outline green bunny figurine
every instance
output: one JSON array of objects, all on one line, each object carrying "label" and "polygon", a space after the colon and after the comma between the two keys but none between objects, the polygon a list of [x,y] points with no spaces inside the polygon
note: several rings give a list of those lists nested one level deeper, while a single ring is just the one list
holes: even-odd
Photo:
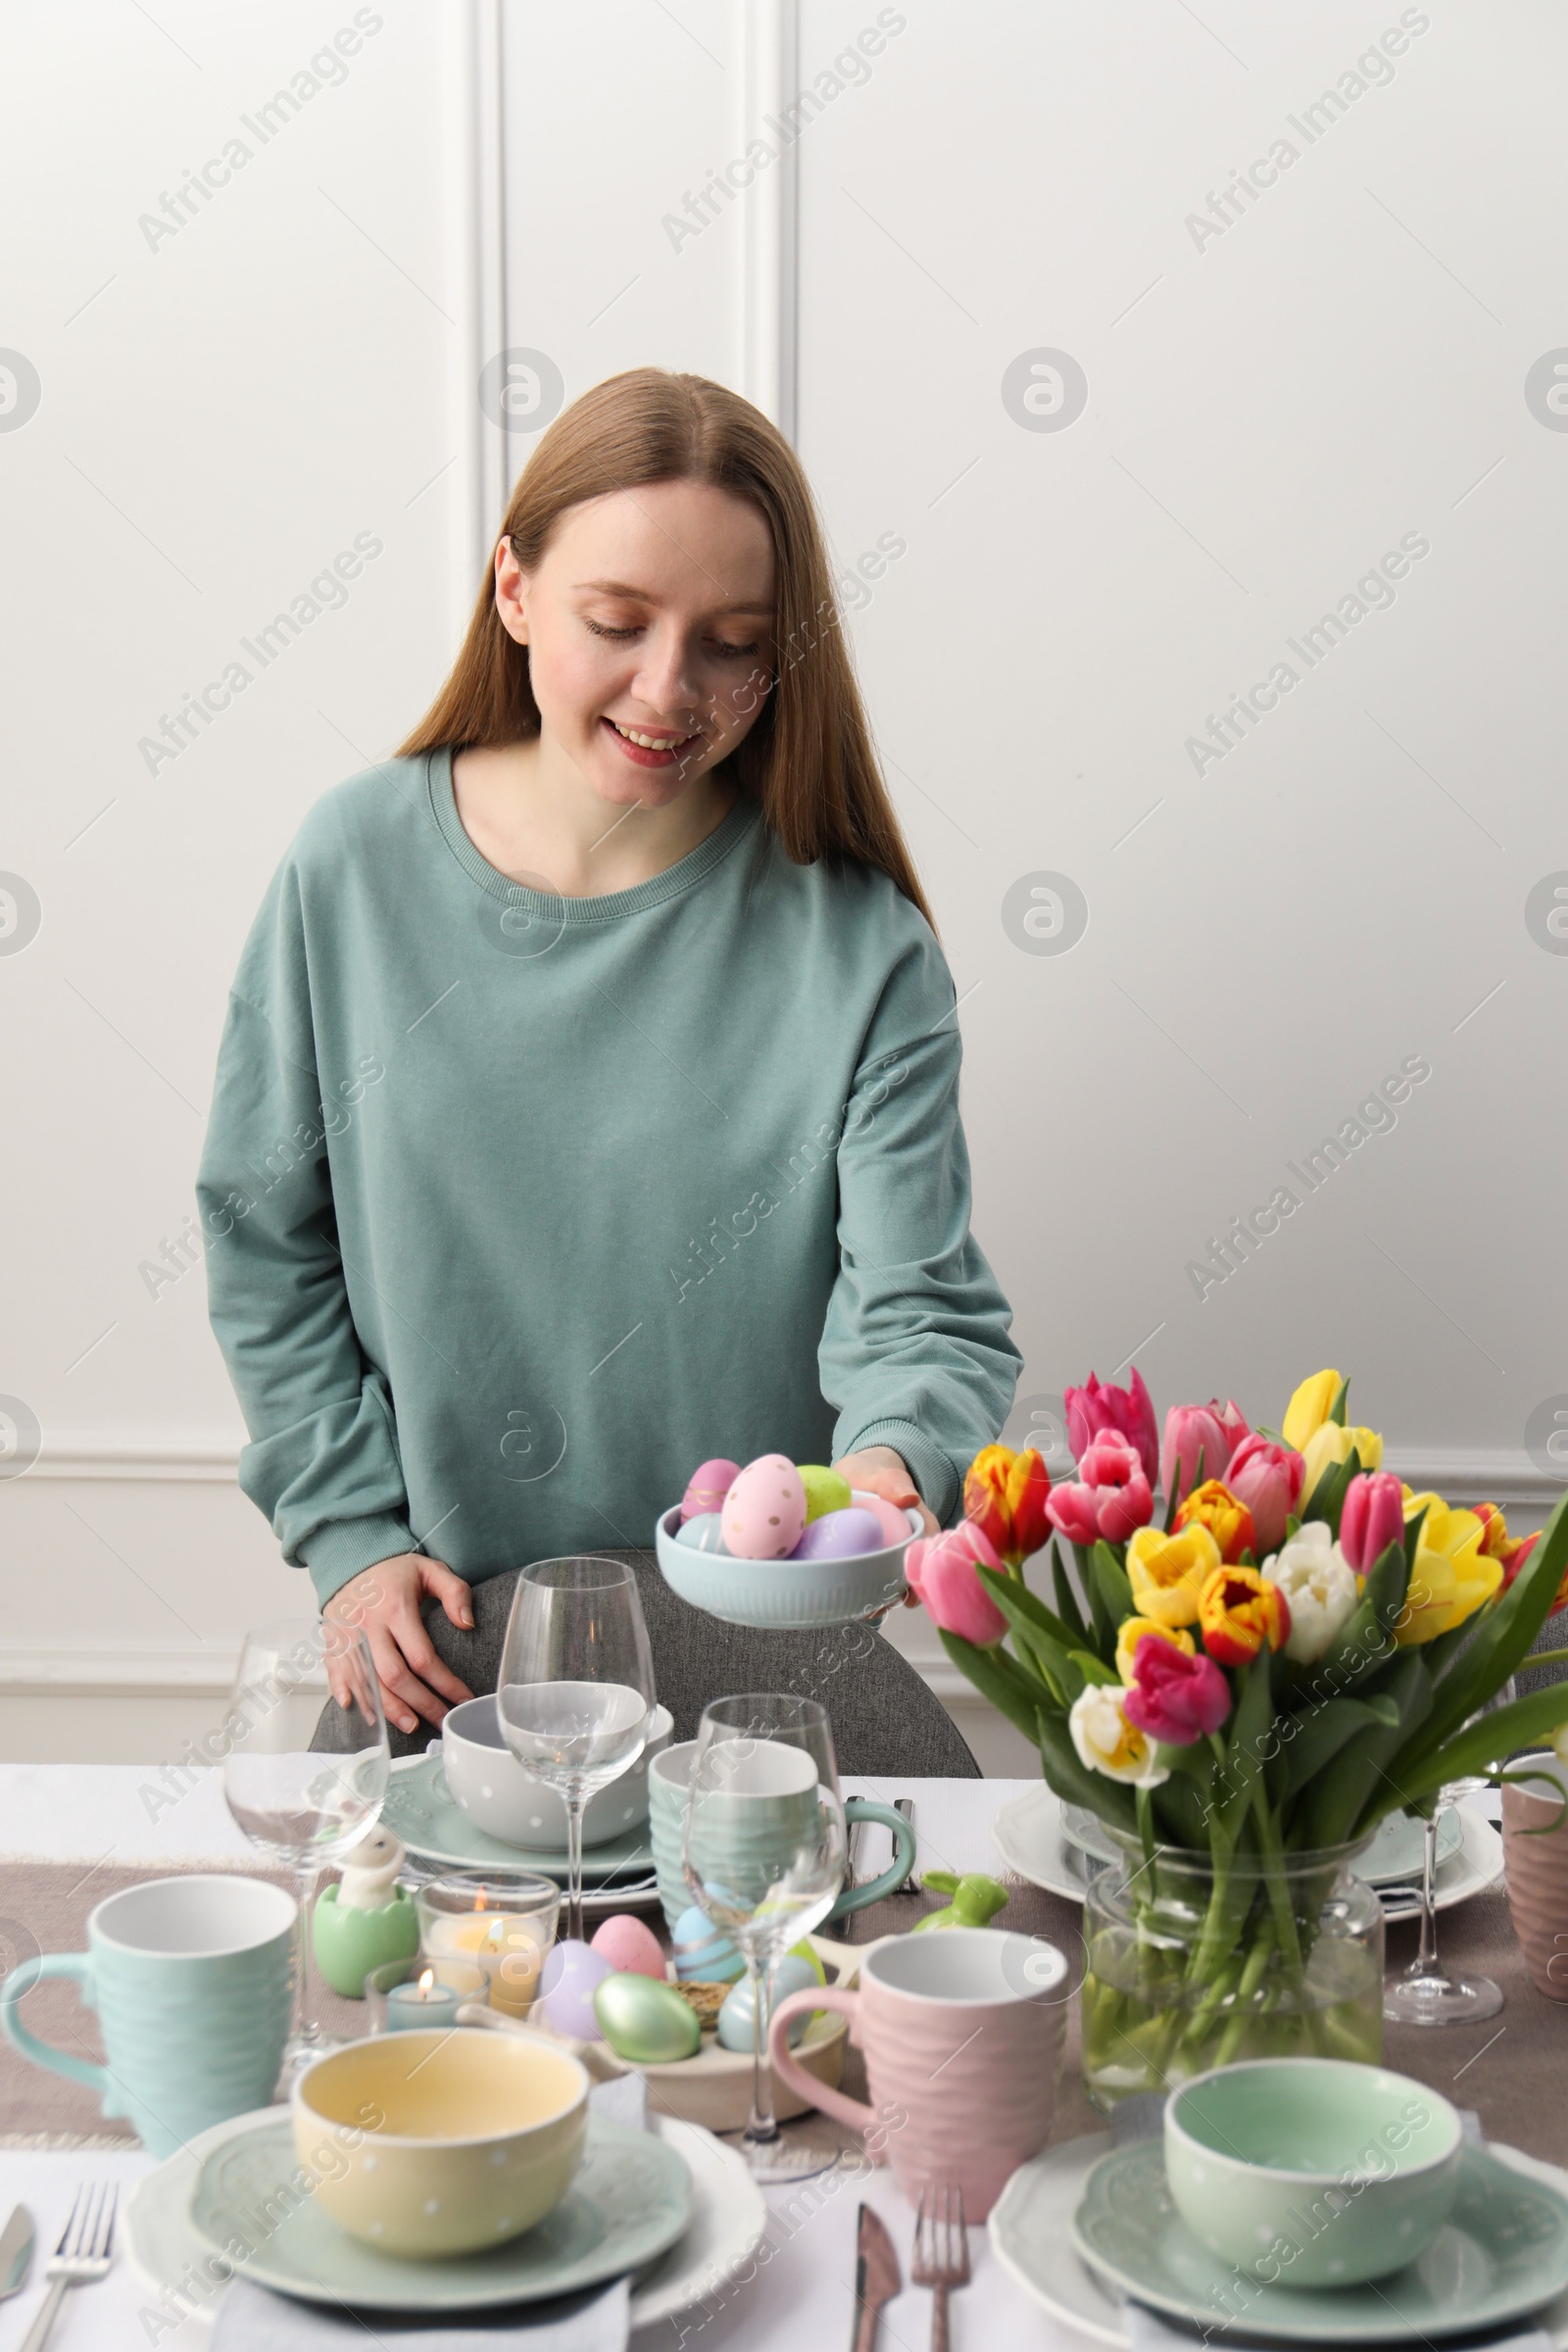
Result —
[{"label": "green bunny figurine", "polygon": [[992,1877],[979,1873],[959,1875],[929,1869],[922,1874],[925,1886],[950,1894],[950,1904],[917,1920],[914,1931],[952,1927],[985,1927],[1009,1899],[1007,1890]]},{"label": "green bunny figurine", "polygon": [[418,1913],[407,1892],[396,1884],[406,1854],[401,1841],[386,1829],[377,1826],[356,1843],[346,1858],[340,1884],[328,1886],[317,1900],[313,1922],[313,1947],[321,1978],[342,1995],[361,1999],[368,1972],[390,1961],[412,1958],[419,1948]]}]

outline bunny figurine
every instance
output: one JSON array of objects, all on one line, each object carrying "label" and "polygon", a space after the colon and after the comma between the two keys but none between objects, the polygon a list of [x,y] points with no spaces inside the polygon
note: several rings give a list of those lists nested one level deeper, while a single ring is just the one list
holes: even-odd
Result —
[{"label": "bunny figurine", "polygon": [[353,1998],[363,1997],[366,1976],[389,1961],[412,1958],[418,1950],[419,1931],[416,1906],[396,1881],[405,1859],[405,1847],[385,1827],[375,1826],[351,1848],[344,1864],[340,1884],[328,1886],[316,1902],[313,1925],[313,1949],[322,1977],[336,1991]]}]

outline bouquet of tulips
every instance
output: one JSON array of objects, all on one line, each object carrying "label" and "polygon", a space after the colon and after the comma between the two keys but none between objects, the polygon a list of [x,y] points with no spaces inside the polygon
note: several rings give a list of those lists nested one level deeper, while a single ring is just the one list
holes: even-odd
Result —
[{"label": "bouquet of tulips", "polygon": [[[1471,1723],[1524,1660],[1549,1613],[1568,1605],[1568,1495],[1538,1537],[1512,1538],[1499,1508],[1457,1509],[1383,1471],[1381,1436],[1348,1420],[1348,1381],[1326,1369],[1297,1388],[1277,1433],[1250,1428],[1234,1401],[1171,1408],[1160,1434],[1146,1386],[1134,1367],[1125,1391],[1091,1379],[1064,1397],[1077,1479],[1053,1486],[1039,1453],[988,1446],[969,1466],[961,1525],[909,1546],[906,1572],[962,1672],[1040,1750],[1045,1778],[1063,1802],[1086,1808],[1124,1841],[1130,1866],[1161,1854],[1201,1855],[1207,1867],[1207,1921],[1181,1963],[1189,2001],[1237,1974],[1266,1944],[1288,1976],[1303,1967],[1313,1921],[1285,1897],[1295,1858],[1356,1845],[1398,1807],[1431,1816],[1443,1786],[1556,1737],[1568,1763],[1568,1681],[1535,1692]],[[1049,1599],[1024,1581],[1024,1561],[1049,1544]]]}]

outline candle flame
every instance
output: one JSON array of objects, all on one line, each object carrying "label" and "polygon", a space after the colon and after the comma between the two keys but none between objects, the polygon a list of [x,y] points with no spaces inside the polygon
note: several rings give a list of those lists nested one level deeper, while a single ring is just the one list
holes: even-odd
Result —
[{"label": "candle flame", "polygon": [[420,1975],[417,1981],[417,1989],[420,1996],[427,1996],[432,1990],[434,1984],[434,1975],[433,1968],[426,1968]]}]

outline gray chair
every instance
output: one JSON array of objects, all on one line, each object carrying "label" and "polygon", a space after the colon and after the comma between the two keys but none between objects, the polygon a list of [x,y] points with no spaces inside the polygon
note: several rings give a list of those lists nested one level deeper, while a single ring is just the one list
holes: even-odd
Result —
[{"label": "gray chair", "polygon": [[[860,1776],[980,1778],[979,1766],[949,1714],[914,1669],[872,1625],[862,1623],[802,1633],[754,1630],[721,1623],[684,1602],[666,1586],[652,1550],[618,1550],[604,1555],[625,1561],[636,1570],[653,1652],[658,1697],[673,1714],[675,1742],[695,1738],[703,1708],[711,1697],[751,1691],[785,1690],[820,1700],[830,1713],[840,1773]],[[475,1626],[466,1631],[453,1627],[437,1603],[427,1602],[422,1615],[436,1652],[476,1693],[494,1691],[517,1571],[509,1571],[472,1587]],[[329,1702],[313,1742],[318,1750],[342,1746],[342,1712]],[[422,1721],[411,1736],[389,1728],[393,1755],[422,1754],[432,1729]]]}]

